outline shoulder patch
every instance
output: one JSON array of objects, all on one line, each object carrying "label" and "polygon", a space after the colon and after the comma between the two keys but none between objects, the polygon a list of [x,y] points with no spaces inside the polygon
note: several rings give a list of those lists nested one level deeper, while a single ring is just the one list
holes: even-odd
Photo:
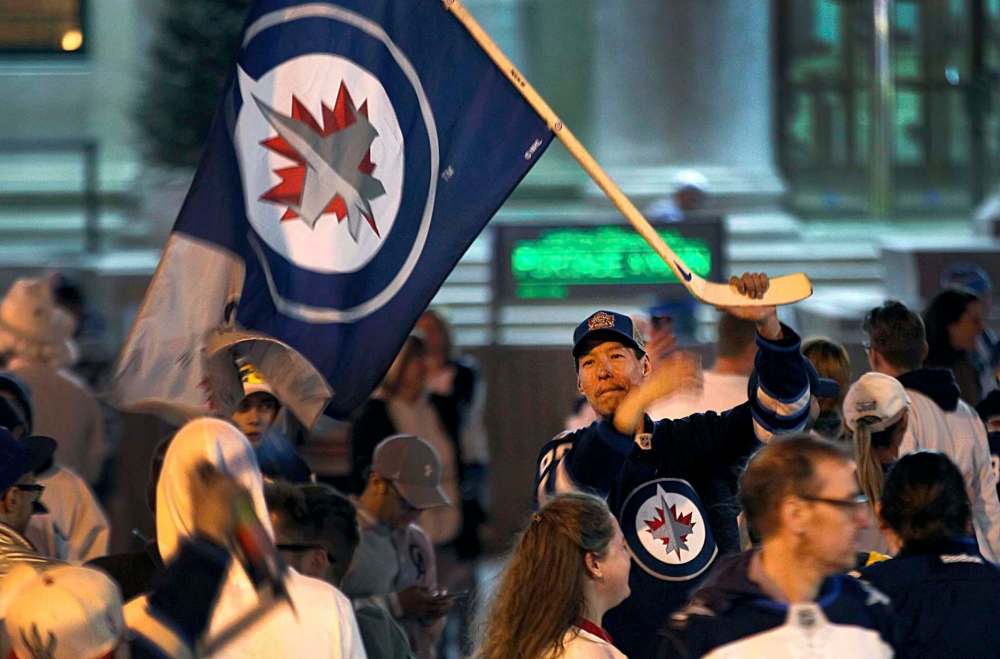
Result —
[{"label": "shoulder patch", "polygon": [[867,596],[865,603],[866,606],[871,606],[880,604],[887,606],[891,604],[890,598],[884,593],[868,582],[863,579],[857,579],[855,583],[859,584]]}]

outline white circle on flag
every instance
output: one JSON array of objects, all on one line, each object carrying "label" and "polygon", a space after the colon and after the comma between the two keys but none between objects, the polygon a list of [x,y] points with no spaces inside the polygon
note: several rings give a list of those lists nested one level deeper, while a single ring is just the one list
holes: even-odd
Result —
[{"label": "white circle on flag", "polygon": [[[665,491],[658,487],[655,495],[647,499],[640,507],[636,515],[635,521],[638,538],[648,553],[659,560],[672,565],[682,565],[698,557],[705,544],[706,536],[706,526],[698,508],[688,497],[678,493]],[[690,530],[680,540],[686,548],[675,547],[672,539],[665,544],[663,540],[655,536],[652,527],[658,523],[669,524],[669,515],[674,515],[675,529]]]},{"label": "white circle on flag", "polygon": [[[364,267],[379,251],[391,232],[399,210],[403,186],[404,166],[404,139],[392,104],[381,82],[369,72],[348,59],[333,54],[315,53],[291,58],[254,81],[237,66],[237,74],[243,101],[234,132],[236,151],[239,159],[248,219],[256,232],[267,245],[299,267],[323,274],[352,273]],[[323,213],[312,227],[300,217],[281,221],[289,206],[262,199],[263,195],[283,181],[277,170],[296,167],[299,163],[261,144],[279,135],[253,99],[259,99],[279,113],[291,117],[293,95],[320,125],[324,127],[323,106],[333,112],[342,83],[357,108],[366,102],[368,119],[378,133],[370,145],[371,159],[375,166],[372,176],[382,184],[386,193],[369,200],[378,235],[364,219],[356,240],[350,234],[346,215],[341,221],[334,213]]]}]

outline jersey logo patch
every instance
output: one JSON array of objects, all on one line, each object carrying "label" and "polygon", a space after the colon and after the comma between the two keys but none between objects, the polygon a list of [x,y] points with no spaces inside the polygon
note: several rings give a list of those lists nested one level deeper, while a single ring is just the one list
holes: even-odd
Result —
[{"label": "jersey logo patch", "polygon": [[689,581],[701,574],[711,565],[719,551],[707,523],[699,498],[689,483],[680,479],[664,478],[644,483],[630,493],[623,504],[620,517],[622,529],[631,554],[637,565],[654,577],[670,581]]}]

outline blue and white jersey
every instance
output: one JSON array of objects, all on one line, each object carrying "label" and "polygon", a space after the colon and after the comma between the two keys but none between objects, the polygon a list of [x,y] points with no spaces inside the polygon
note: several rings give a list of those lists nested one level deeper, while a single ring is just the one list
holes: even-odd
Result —
[{"label": "blue and white jersey", "polygon": [[748,575],[753,551],[723,559],[705,586],[694,594],[689,604],[671,617],[661,630],[657,659],[702,657],[708,659],[790,659],[804,657],[815,659],[854,658],[877,659],[894,657],[898,634],[891,610],[889,597],[867,583],[838,574],[825,580],[815,601],[790,605],[770,599]]},{"label": "blue and white jersey", "polygon": [[656,629],[667,615],[682,604],[719,555],[739,551],[738,508],[735,497],[737,475],[751,454],[775,434],[804,429],[809,417],[810,383],[800,350],[800,338],[789,328],[783,326],[783,338],[776,342],[757,338],[759,348],[748,402],[720,414],[711,412],[674,420],[644,421],[644,431],[634,438],[618,433],[610,422],[600,421],[580,430],[563,433],[543,446],[537,462],[535,493],[539,505],[558,493],[577,490],[588,491],[605,498],[620,524],[634,562],[630,578],[632,596],[605,616],[604,624],[625,654],[634,659],[652,656]]}]

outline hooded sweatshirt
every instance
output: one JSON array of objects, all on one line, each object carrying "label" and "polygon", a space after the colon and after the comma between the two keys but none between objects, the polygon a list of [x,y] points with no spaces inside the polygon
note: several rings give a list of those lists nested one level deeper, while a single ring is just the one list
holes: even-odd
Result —
[{"label": "hooded sweatshirt", "polygon": [[962,472],[970,501],[976,537],[983,557],[994,563],[1000,562],[1000,501],[997,494],[997,476],[992,467],[986,428],[974,409],[960,398],[959,389],[951,372],[945,369],[918,369],[901,375],[897,378],[907,391],[910,399],[910,412],[908,426],[898,453],[904,455],[922,449],[938,450],[948,456]]},{"label": "hooded sweatshirt", "polygon": [[83,562],[107,555],[110,531],[108,519],[92,491],[83,479],[71,470],[55,464],[37,477],[37,482],[45,487],[40,500],[48,509],[50,513],[32,515],[25,536],[43,553],[61,560],[73,562]]},{"label": "hooded sweatshirt", "polygon": [[[294,612],[286,605],[277,606],[245,632],[213,655],[214,659],[272,659],[308,657],[362,658],[366,656],[349,600],[332,585],[289,570],[286,585],[294,605]],[[264,499],[262,477],[250,444],[238,429],[219,419],[202,418],[192,421],[179,430],[165,456],[162,472],[157,487],[157,542],[164,561],[169,562],[178,552],[182,541],[193,536],[193,502],[190,497],[189,477],[197,463],[206,461],[233,477],[250,492],[257,515],[269,535],[274,537]],[[207,636],[211,638],[258,604],[259,599],[254,587],[239,563],[234,560],[223,584],[208,627]],[[125,605],[126,622],[131,627],[149,614],[147,597],[141,597]]]}]

